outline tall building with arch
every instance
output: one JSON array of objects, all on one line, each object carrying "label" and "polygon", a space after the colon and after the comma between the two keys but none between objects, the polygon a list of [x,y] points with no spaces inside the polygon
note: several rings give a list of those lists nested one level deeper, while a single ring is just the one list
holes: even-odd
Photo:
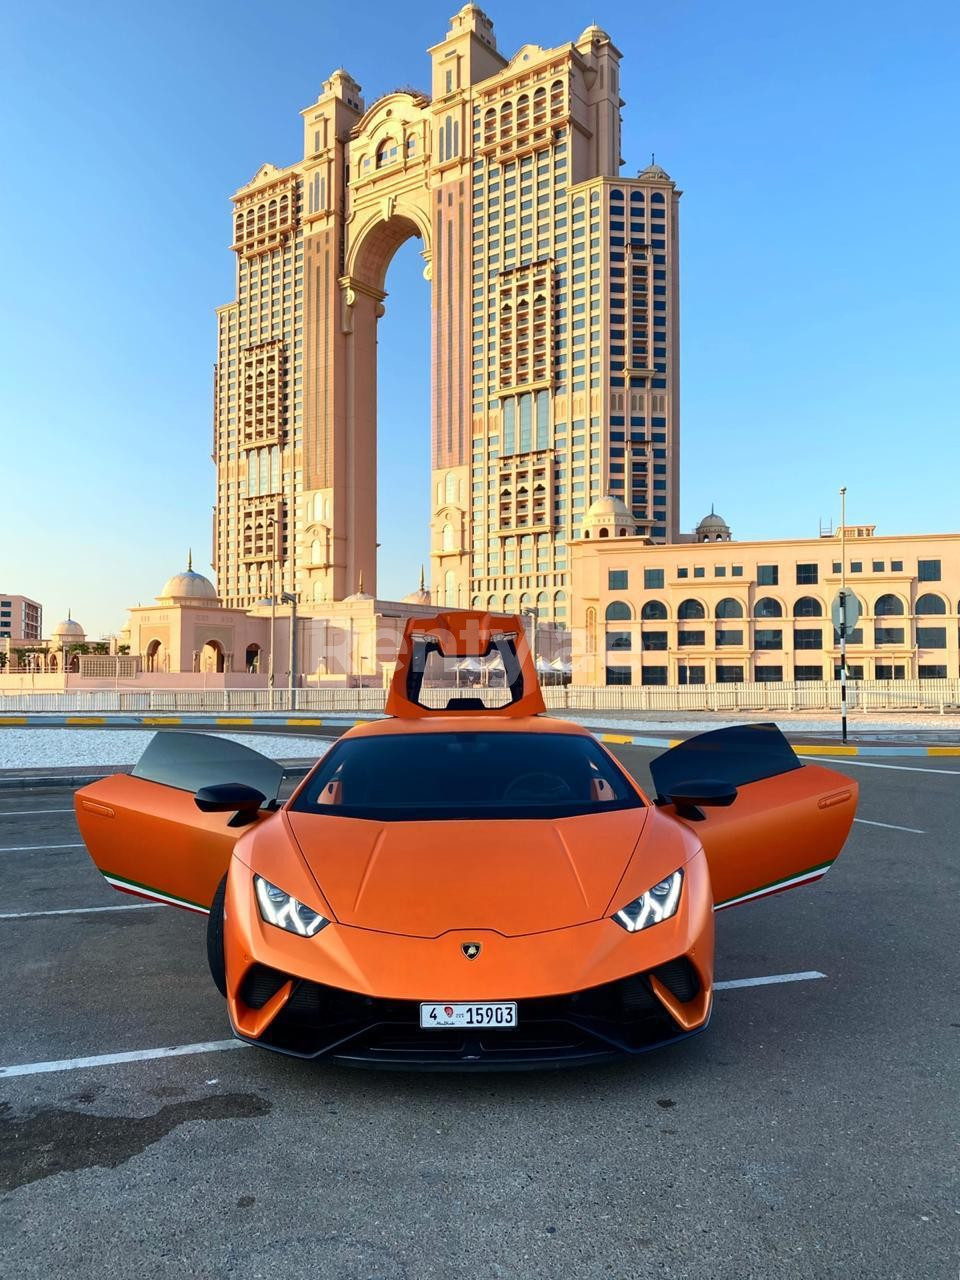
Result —
[{"label": "tall building with arch", "polygon": [[453,16],[446,36],[430,49],[431,91],[396,90],[366,107],[359,85],[345,70],[335,70],[303,113],[303,159],[282,169],[266,163],[232,198],[237,299],[218,310],[214,456],[217,466],[214,559],[220,596],[229,607],[247,607],[276,588],[297,593],[303,606],[344,599],[363,581],[376,592],[376,324],[384,313],[386,271],[398,247],[413,236],[420,241],[431,314],[431,479],[431,590],[436,604],[513,609],[535,604],[542,619],[570,622],[569,549],[592,502],[608,494],[624,503],[639,533],[656,541],[674,541],[678,532],[678,190],[666,171],[653,163],[631,179],[620,177],[620,53],[604,30],[591,25],[574,42],[547,49],[528,43],[509,59],[498,51],[491,20],[470,3]]}]

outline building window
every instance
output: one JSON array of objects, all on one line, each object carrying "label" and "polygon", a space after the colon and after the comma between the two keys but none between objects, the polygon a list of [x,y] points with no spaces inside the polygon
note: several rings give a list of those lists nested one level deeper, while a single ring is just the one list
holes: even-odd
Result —
[{"label": "building window", "polygon": [[679,620],[699,620],[705,618],[705,610],[703,605],[700,601],[693,599],[685,599],[679,606],[677,615]]},{"label": "building window", "polygon": [[630,666],[606,666],[606,685],[628,685],[632,684],[632,672]]},{"label": "building window", "polygon": [[704,645],[705,641],[705,632],[701,630],[679,630],[678,635],[678,644],[681,646],[691,646]]},{"label": "building window", "polygon": [[720,600],[717,604],[715,610],[715,618],[722,619],[743,618],[744,614],[744,610],[742,604],[736,598],[728,597]]},{"label": "building window", "polygon": [[924,649],[946,649],[946,627],[926,626],[917,626],[917,647]]},{"label": "building window", "polygon": [[642,642],[641,646],[644,651],[666,651],[668,647],[668,635],[666,631],[644,631],[642,634]]},{"label": "building window", "polygon": [[891,627],[875,626],[875,643],[877,646],[886,645],[893,645],[902,646],[904,643],[904,628],[900,627]]},{"label": "building window", "polygon": [[851,573],[862,573],[862,562],[857,560],[858,561],[851,561],[850,568]]},{"label": "building window", "polygon": [[783,671],[782,666],[759,666],[755,668],[754,677],[755,681],[760,683],[779,682],[783,679]]},{"label": "building window", "polygon": [[872,568],[873,572],[884,572],[885,566],[885,562],[873,560],[872,564]]},{"label": "building window", "polygon": [[716,683],[743,683],[743,665],[730,665],[718,663],[716,669]]},{"label": "building window", "polygon": [[905,666],[902,664],[893,664],[893,665],[877,663],[875,669],[876,674],[875,678],[879,680],[901,680],[905,678]]},{"label": "building window", "polygon": [[643,685],[647,686],[654,685],[667,685],[668,668],[665,666],[643,666],[641,680]]},{"label": "building window", "polygon": [[778,618],[783,616],[783,612],[782,607],[778,601],[771,597],[762,597],[755,602],[754,611],[754,618]]},{"label": "building window", "polygon": [[795,618],[819,617],[823,617],[823,607],[820,601],[814,597],[805,596],[798,599],[795,603],[793,613]]},{"label": "building window", "polygon": [[903,602],[896,596],[892,594],[885,594],[877,599],[874,612],[876,617],[887,616],[902,616],[905,612]]},{"label": "building window", "polygon": [[716,632],[716,644],[718,647],[725,646],[743,646],[743,629],[722,629],[718,628]]},{"label": "building window", "polygon": [[608,570],[608,590],[626,590],[628,587],[628,570]]},{"label": "building window", "polygon": [[758,650],[783,650],[782,629],[776,629],[756,628],[754,635],[754,647]]},{"label": "building window", "polygon": [[678,666],[678,680],[680,685],[701,685],[705,684],[705,676],[706,670],[705,666],[682,663]]},{"label": "building window", "polygon": [[689,571],[687,567],[677,567],[677,579],[685,579],[689,577]]},{"label": "building window", "polygon": [[626,630],[608,631],[606,638],[606,646],[607,650],[616,650],[627,651],[631,650],[632,646],[631,632]]},{"label": "building window", "polygon": [[920,664],[918,667],[918,674],[920,679],[946,679],[947,675],[947,670],[946,665],[938,664]]},{"label": "building window", "polygon": [[778,585],[779,578],[778,565],[758,565],[757,570],[757,581],[758,585],[765,586]]},{"label": "building window", "polygon": [[[864,677],[864,668],[862,664],[851,664],[847,663],[847,676],[849,680],[862,680]],[[834,669],[834,677],[837,681],[841,679],[841,669],[838,664]]]},{"label": "building window", "polygon": [[623,601],[613,601],[606,607],[605,614],[606,621],[625,621],[632,620],[633,614],[629,604]]},{"label": "building window", "polygon": [[903,572],[903,564],[902,560],[891,560],[891,572]]},{"label": "building window", "polygon": [[641,619],[645,621],[652,620],[665,620],[668,615],[666,606],[662,601],[652,600],[644,603],[641,609]]},{"label": "building window", "polygon": [[704,578],[705,574],[705,568],[702,566],[694,566],[694,578]]},{"label": "building window", "polygon": [[939,595],[927,593],[917,598],[915,611],[918,616],[933,615],[943,615],[947,613],[946,602]]},{"label": "building window", "polygon": [[810,585],[818,583],[818,565],[815,563],[796,564],[796,585]]},{"label": "building window", "polygon": [[822,649],[822,628],[805,629],[795,627],[793,637],[795,650],[817,650]]},{"label": "building window", "polygon": [[941,561],[938,559],[927,559],[923,560],[918,560],[918,572],[917,576],[920,581],[926,581],[937,582],[941,581]]},{"label": "building window", "polygon": [[664,585],[664,569],[656,569],[646,568],[644,571],[644,589],[649,590],[655,589],[658,590],[663,589]]},{"label": "building window", "polygon": [[823,669],[821,665],[799,665],[794,667],[794,680],[800,682],[819,681],[823,679]]}]

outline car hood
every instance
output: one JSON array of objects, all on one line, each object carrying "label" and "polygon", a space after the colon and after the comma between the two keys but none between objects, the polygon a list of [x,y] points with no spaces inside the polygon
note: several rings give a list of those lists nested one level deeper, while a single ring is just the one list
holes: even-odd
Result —
[{"label": "car hood", "polygon": [[339,923],[407,936],[435,937],[450,930],[490,929],[511,936],[563,928],[599,918],[609,905],[642,832],[648,809],[633,808],[554,820],[447,821],[382,822],[287,811],[290,829],[323,895]]}]

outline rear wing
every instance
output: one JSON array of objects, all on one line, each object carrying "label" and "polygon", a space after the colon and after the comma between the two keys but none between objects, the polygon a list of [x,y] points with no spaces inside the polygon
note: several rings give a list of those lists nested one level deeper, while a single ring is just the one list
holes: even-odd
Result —
[{"label": "rear wing", "polygon": [[[458,610],[439,614],[432,618],[411,618],[407,621],[385,707],[386,715],[407,718],[419,718],[478,712],[499,717],[522,717],[543,713],[546,709],[522,620],[519,616]],[[510,700],[505,706],[488,707],[476,696],[451,695],[445,708],[439,710],[423,704],[421,695],[430,665],[438,659],[499,659]]]}]

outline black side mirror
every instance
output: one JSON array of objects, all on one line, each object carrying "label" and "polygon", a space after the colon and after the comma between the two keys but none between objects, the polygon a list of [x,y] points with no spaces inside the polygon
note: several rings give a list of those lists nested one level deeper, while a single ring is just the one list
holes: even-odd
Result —
[{"label": "black side mirror", "polygon": [[195,803],[202,812],[233,812],[235,816],[230,821],[228,825],[233,826],[247,825],[255,820],[257,814],[266,801],[264,794],[254,788],[242,783],[223,783],[200,788],[195,795]]},{"label": "black side mirror", "polygon": [[718,779],[699,779],[673,784],[667,798],[676,808],[678,815],[690,820],[701,821],[705,816],[702,812],[700,806],[726,807],[732,804],[737,796],[737,788],[733,783]]}]

